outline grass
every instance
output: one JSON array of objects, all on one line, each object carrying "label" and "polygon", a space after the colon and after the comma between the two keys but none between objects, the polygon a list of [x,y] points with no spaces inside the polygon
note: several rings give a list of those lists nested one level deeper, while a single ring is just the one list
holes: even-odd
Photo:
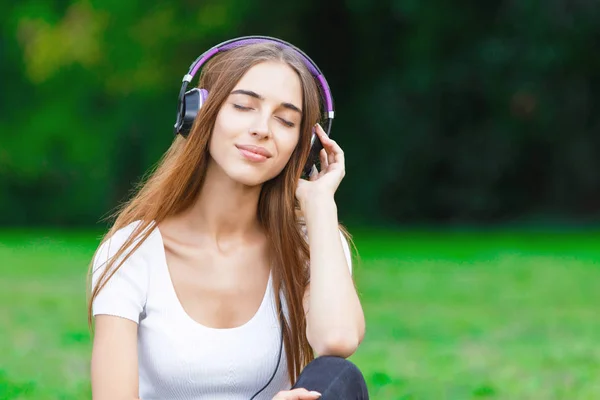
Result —
[{"label": "grass", "polygon": [[[355,230],[355,239],[362,258],[355,272],[367,319],[367,335],[359,350],[351,359],[362,369],[368,383],[372,399],[410,400],[425,399],[600,399],[600,233],[588,231],[547,233],[534,231],[452,232],[391,232]],[[87,329],[84,286],[87,264],[97,243],[98,232],[24,231],[0,231],[0,395],[0,399],[89,399],[89,362],[91,343]]]}]

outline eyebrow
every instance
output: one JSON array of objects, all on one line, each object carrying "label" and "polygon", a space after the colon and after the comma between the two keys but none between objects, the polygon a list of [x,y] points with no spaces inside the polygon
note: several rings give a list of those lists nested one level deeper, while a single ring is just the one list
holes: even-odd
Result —
[{"label": "eyebrow", "polygon": [[[250,96],[256,98],[260,100],[264,100],[264,97],[253,91],[242,89],[238,89],[233,91],[229,94],[241,94]],[[297,112],[301,114],[302,114],[302,110],[293,104],[286,102],[282,102],[281,106]]]}]

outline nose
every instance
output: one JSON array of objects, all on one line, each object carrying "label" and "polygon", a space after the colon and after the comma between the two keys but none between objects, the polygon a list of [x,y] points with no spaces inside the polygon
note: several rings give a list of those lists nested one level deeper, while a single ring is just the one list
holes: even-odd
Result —
[{"label": "nose", "polygon": [[260,139],[266,138],[270,135],[269,122],[269,116],[259,116],[250,130],[251,135]]}]

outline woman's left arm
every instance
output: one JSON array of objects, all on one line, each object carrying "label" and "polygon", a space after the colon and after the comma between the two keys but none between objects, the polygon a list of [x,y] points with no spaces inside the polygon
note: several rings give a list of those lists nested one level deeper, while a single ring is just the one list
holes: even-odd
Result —
[{"label": "woman's left arm", "polygon": [[317,126],[316,130],[325,150],[321,152],[321,171],[311,177],[309,181],[301,180],[296,191],[306,223],[310,253],[310,284],[305,291],[304,306],[307,322],[307,338],[317,355],[334,355],[346,358],[353,354],[364,337],[365,323],[363,311],[354,284],[342,242],[338,224],[337,208],[334,198],[334,194],[345,174],[343,151],[336,142],[327,137],[321,127]]}]

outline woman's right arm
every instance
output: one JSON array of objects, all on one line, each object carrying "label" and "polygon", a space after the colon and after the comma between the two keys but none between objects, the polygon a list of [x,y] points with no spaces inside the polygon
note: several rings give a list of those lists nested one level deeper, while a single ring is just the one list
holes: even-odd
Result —
[{"label": "woman's right arm", "polygon": [[[125,245],[133,230],[134,224],[118,231],[111,237],[101,244],[93,260],[92,286],[94,290],[107,273],[109,277],[92,301],[92,315],[94,319],[94,332],[91,362],[91,384],[93,400],[139,400],[138,343],[138,325],[146,303],[149,281],[148,260],[153,258],[153,245],[144,243],[133,253],[126,252],[116,259],[117,252]],[[111,271],[106,270],[110,265]]]},{"label": "woman's right arm", "polygon": [[95,320],[95,333],[92,352],[91,369],[92,400],[130,400],[139,399],[137,340],[137,324],[133,321],[123,318],[110,315],[96,315]]}]

